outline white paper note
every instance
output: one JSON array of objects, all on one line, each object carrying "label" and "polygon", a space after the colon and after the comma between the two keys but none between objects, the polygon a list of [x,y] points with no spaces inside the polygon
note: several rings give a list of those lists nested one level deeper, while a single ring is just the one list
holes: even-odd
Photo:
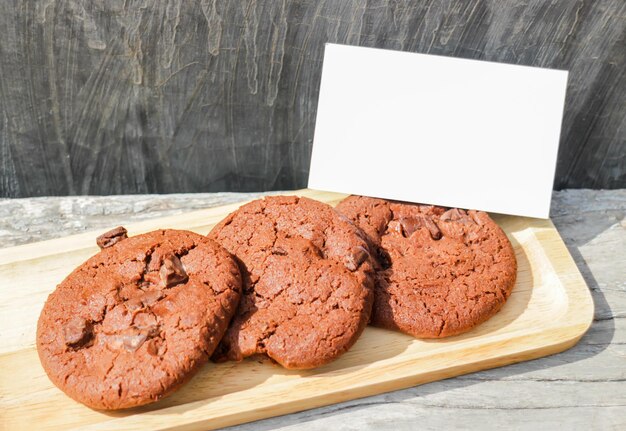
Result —
[{"label": "white paper note", "polygon": [[563,71],[367,48],[326,44],[308,187],[315,189],[542,218],[548,218],[556,161],[568,72]]}]

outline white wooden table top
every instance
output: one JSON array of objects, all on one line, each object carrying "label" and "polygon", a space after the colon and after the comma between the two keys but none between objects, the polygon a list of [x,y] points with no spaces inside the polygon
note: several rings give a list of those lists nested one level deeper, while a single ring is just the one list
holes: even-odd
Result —
[{"label": "white wooden table top", "polygon": [[[592,292],[596,310],[594,324],[577,346],[563,353],[545,358],[450,379],[390,393],[239,426],[231,430],[352,430],[475,429],[626,429],[626,190],[603,191],[568,190],[554,193],[551,216]],[[150,195],[101,197],[54,197],[19,199],[0,199],[0,248],[67,235],[93,229],[164,216],[253,198],[262,194],[213,193],[208,194]]]}]

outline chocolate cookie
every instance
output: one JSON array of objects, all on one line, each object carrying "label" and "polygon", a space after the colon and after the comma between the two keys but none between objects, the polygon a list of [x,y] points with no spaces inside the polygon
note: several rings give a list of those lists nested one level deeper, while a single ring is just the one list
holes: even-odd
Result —
[{"label": "chocolate cookie", "polygon": [[374,304],[371,323],[376,326],[397,330],[421,338],[438,338],[460,334],[485,321],[499,311],[510,294],[516,280],[517,264],[513,249],[505,234],[487,213],[390,201],[365,197],[351,196],[340,203],[336,209],[356,223],[367,235],[378,261]]},{"label": "chocolate cookie", "polygon": [[286,368],[295,369],[313,368],[332,361],[352,346],[369,320],[373,298],[373,265],[366,242],[357,228],[327,205],[310,199],[286,196],[278,196],[255,201],[243,206],[217,225],[209,235],[239,259],[243,277],[243,295],[239,309],[214,356],[215,360],[237,360],[256,355],[266,355]]},{"label": "chocolate cookie", "polygon": [[72,272],[48,298],[39,319],[37,333],[37,348],[42,365],[52,382],[74,399],[91,407],[101,409],[117,409],[143,405],[160,399],[180,387],[211,356],[237,307],[241,289],[241,278],[235,259],[213,240],[191,232],[172,230],[160,230],[126,239],[126,229],[118,228],[98,238],[102,250]]}]

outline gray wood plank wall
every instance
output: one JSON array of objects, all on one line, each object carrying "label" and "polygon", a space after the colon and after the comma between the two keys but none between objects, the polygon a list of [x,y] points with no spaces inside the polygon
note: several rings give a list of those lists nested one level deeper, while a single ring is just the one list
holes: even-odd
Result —
[{"label": "gray wood plank wall", "polygon": [[125,0],[4,0],[0,2],[0,196],[237,191],[285,189],[305,187],[312,141],[324,42],[334,42],[571,70],[555,187],[626,188],[626,2],[622,0],[496,0],[440,1],[352,0],[141,1]]}]

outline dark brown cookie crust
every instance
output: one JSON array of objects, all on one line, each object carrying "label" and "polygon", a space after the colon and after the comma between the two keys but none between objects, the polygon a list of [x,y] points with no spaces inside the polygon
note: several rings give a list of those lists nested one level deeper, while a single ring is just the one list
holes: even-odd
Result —
[{"label": "dark brown cookie crust", "polygon": [[214,360],[240,360],[249,356],[266,355],[286,368],[295,369],[306,369],[329,363],[350,348],[359,336],[369,320],[373,298],[373,263],[361,232],[327,205],[310,199],[287,196],[278,196],[258,200],[243,206],[216,226],[209,235],[239,259],[243,277],[243,295],[239,309],[214,356]]},{"label": "dark brown cookie crust", "polygon": [[461,334],[486,320],[498,312],[510,294],[516,280],[517,264],[513,249],[506,235],[486,213],[407,203],[351,195],[335,208],[349,218],[365,232],[378,260],[374,305],[371,323],[376,326],[397,330],[419,338],[438,338]]},{"label": "dark brown cookie crust", "polygon": [[191,232],[171,230],[160,230],[118,241],[104,249],[73,271],[48,298],[38,321],[37,348],[42,365],[52,381],[72,398],[91,407],[101,409],[120,409],[151,403],[169,394],[190,378],[200,366],[208,360],[226,329],[239,301],[242,279],[234,258],[215,242],[203,236]]}]

